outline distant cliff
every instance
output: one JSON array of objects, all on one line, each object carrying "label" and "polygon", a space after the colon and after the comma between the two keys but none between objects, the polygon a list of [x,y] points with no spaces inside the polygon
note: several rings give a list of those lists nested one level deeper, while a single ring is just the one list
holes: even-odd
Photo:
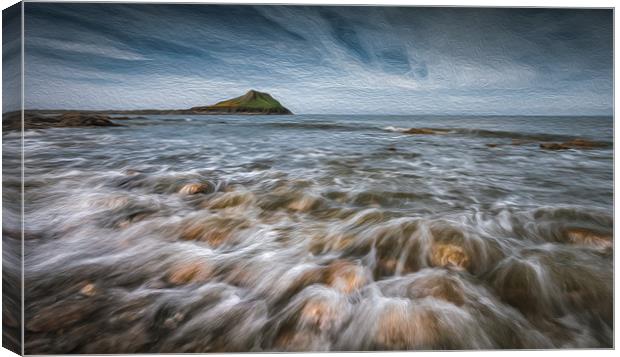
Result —
[{"label": "distant cliff", "polygon": [[292,112],[283,106],[280,102],[273,98],[270,94],[253,90],[251,90],[242,96],[219,102],[213,105],[208,106],[194,107],[189,110],[196,113],[208,113],[212,114],[219,113],[261,114],[292,114]]}]

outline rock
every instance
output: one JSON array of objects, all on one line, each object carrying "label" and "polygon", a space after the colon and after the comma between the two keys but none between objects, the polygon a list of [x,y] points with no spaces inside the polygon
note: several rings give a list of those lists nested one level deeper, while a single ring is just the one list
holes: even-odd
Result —
[{"label": "rock", "polygon": [[583,139],[575,139],[564,143],[564,145],[570,146],[576,148],[590,148],[601,147],[606,146],[606,144],[601,142],[596,142]]},{"label": "rock", "polygon": [[470,266],[470,260],[468,255],[462,247],[452,244],[434,244],[431,249],[429,260],[431,265],[437,267],[442,267],[459,270],[467,270]]},{"label": "rock", "polygon": [[192,195],[200,193],[207,193],[211,191],[211,185],[202,183],[189,183],[191,184],[187,184],[180,189],[179,193],[185,195]]},{"label": "rock", "polygon": [[331,287],[344,293],[348,294],[361,288],[366,282],[366,278],[362,267],[351,262],[345,261],[334,261],[327,268],[325,282]]},{"label": "rock", "polygon": [[71,326],[80,321],[87,319],[89,315],[97,310],[99,305],[92,302],[88,299],[80,300],[65,300],[54,303],[39,310],[30,318],[26,321],[26,330],[34,332],[41,332],[56,331]]},{"label": "rock", "polygon": [[96,291],[97,291],[95,285],[91,283],[88,283],[82,287],[80,291],[81,294],[88,297],[95,295]]},{"label": "rock", "polygon": [[604,147],[609,144],[602,142],[598,142],[582,139],[576,139],[562,143],[540,143],[540,149],[553,150],[579,149],[591,149],[599,147]]},{"label": "rock", "polygon": [[[32,129],[60,128],[73,127],[83,127],[100,126],[107,127],[124,126],[119,124],[114,123],[109,116],[97,114],[88,114],[76,112],[71,112],[58,115],[43,115],[35,113],[27,113],[24,113],[23,125],[25,130]],[[21,130],[22,126],[20,111],[3,114],[3,130]]]},{"label": "rock", "polygon": [[540,146],[541,149],[548,150],[566,150],[571,148],[571,147],[564,144],[556,143],[541,143]]},{"label": "rock", "polygon": [[439,319],[433,312],[423,309],[412,309],[408,303],[391,303],[384,307],[378,318],[375,339],[375,343],[380,350],[399,350],[422,349],[432,349],[436,344],[440,338],[439,327]]},{"label": "rock", "polygon": [[466,298],[463,286],[459,279],[447,272],[439,274],[429,274],[418,280],[407,288],[409,299],[421,299],[429,297],[449,302],[457,306],[461,306],[465,304]]},{"label": "rock", "polygon": [[548,316],[553,313],[553,303],[550,295],[540,293],[541,289],[549,284],[541,280],[545,278],[540,276],[536,266],[526,261],[513,258],[508,258],[494,270],[489,278],[491,285],[502,301],[516,308],[527,316],[537,316],[539,317]]},{"label": "rock", "polygon": [[171,317],[167,318],[164,322],[164,326],[169,329],[173,329],[177,328],[178,324],[183,321],[184,317],[185,318],[184,314],[180,313],[181,312],[177,312]]},{"label": "rock", "polygon": [[490,148],[494,148],[498,146],[499,145],[494,143],[490,143],[485,145]]},{"label": "rock", "polygon": [[214,270],[213,267],[204,260],[196,259],[197,260],[183,261],[175,264],[169,269],[167,279],[171,284],[178,285],[200,282],[206,282],[211,278]]},{"label": "rock", "polygon": [[340,316],[338,305],[336,302],[327,299],[313,298],[306,302],[300,313],[299,319],[300,325],[306,325],[313,326],[322,331],[328,330],[333,326]]},{"label": "rock", "polygon": [[227,192],[207,202],[204,206],[205,208],[216,209],[223,209],[233,207],[235,207],[251,202],[255,199],[254,195],[250,192]]},{"label": "rock", "polygon": [[204,241],[215,247],[218,247],[223,244],[230,242],[234,236],[235,231],[249,228],[250,224],[245,220],[241,218],[236,218],[220,216],[211,216],[206,218],[197,220],[189,221],[187,226],[183,230],[179,239],[185,240]]},{"label": "rock", "polygon": [[388,147],[387,150],[390,151],[394,151],[394,152],[398,150],[394,147]]},{"label": "rock", "polygon": [[582,228],[567,228],[564,233],[568,243],[589,246],[596,248],[605,249],[613,249],[613,238],[611,235],[590,230]]},{"label": "rock", "polygon": [[402,133],[409,134],[434,135],[432,134],[444,134],[448,132],[448,130],[446,129],[441,129],[421,128],[412,128],[402,131]]},{"label": "rock", "polygon": [[288,209],[299,212],[307,212],[318,207],[320,204],[320,199],[310,196],[304,195],[289,203],[287,206]]},{"label": "rock", "polygon": [[513,139],[512,138],[511,145],[516,146],[525,145],[531,143],[531,141],[530,140],[518,139]]}]

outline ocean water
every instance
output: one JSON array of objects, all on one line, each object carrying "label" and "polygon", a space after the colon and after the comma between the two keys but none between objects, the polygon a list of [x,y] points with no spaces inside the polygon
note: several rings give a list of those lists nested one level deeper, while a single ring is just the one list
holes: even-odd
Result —
[{"label": "ocean water", "polygon": [[[50,129],[25,133],[25,353],[86,353],[457,349],[611,347],[613,342],[613,119],[609,117],[516,117],[352,116],[308,115],[282,116],[155,116],[119,121],[127,127]],[[563,142],[578,138],[597,141],[601,147],[553,151],[539,149],[541,142]],[[4,174],[4,201],[20,197],[17,171]],[[5,153],[20,148],[19,134],[4,135],[5,166],[16,160]],[[449,128],[436,135],[405,134],[407,128]],[[19,230],[19,219],[9,212],[4,215],[6,233]]]}]

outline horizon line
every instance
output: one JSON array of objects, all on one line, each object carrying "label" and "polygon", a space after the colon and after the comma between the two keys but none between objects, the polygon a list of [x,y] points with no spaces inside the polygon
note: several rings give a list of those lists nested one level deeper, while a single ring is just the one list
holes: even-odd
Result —
[{"label": "horizon line", "polygon": [[[614,112],[607,114],[597,114],[593,113],[587,114],[509,114],[469,113],[458,114],[450,113],[413,113],[405,114],[383,113],[372,113],[356,114],[352,113],[348,114],[344,113],[304,113],[282,114],[219,114],[222,115],[257,115],[282,116],[289,115],[293,116],[300,115],[322,115],[345,116],[357,115],[358,116],[375,116],[379,115],[396,116],[459,116],[464,117],[475,116],[482,117],[509,117],[513,116],[528,117],[614,117]],[[176,111],[191,110],[189,109],[23,109],[24,112],[97,112],[106,113],[138,111]],[[22,109],[7,111],[2,113],[3,116],[7,114],[22,111]],[[187,115],[219,115],[217,114],[184,114]],[[148,114],[151,115],[167,115],[165,114]]]}]

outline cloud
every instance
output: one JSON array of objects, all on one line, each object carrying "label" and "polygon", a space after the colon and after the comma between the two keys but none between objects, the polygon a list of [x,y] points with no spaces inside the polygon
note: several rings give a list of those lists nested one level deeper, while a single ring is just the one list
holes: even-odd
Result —
[{"label": "cloud", "polygon": [[407,113],[575,114],[610,114],[612,106],[612,14],[611,10],[418,8],[372,7],[253,6],[110,4],[60,4],[28,3],[26,7],[27,30],[26,83],[30,91],[25,103],[30,107],[112,108],[179,108],[206,104],[256,88],[268,91],[297,113]]},{"label": "cloud", "polygon": [[77,41],[70,41],[40,37],[28,38],[28,43],[31,48],[36,48],[68,52],[68,55],[75,54],[91,55],[116,59],[127,60],[131,61],[136,60],[147,60],[147,58],[135,51],[118,48],[111,44],[97,43],[88,43]]}]

